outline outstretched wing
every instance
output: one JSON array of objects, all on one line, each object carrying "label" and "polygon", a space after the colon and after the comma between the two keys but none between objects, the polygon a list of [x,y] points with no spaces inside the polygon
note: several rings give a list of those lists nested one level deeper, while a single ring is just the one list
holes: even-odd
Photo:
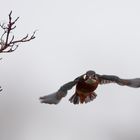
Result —
[{"label": "outstretched wing", "polygon": [[68,91],[69,90],[73,88],[77,83],[82,76],[81,76],[77,78],[73,81],[67,83],[61,86],[58,91],[55,92],[51,94],[41,97],[40,98],[41,103],[52,104],[58,104],[62,98],[66,96]]},{"label": "outstretched wing", "polygon": [[98,75],[100,85],[101,84],[116,83],[122,86],[127,86],[135,88],[139,88],[140,86],[140,78],[128,79],[122,79],[117,76],[113,75]]}]

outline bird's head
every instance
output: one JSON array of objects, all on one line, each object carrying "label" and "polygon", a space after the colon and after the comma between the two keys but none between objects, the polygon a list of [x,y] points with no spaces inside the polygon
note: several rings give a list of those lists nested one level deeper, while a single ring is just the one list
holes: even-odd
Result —
[{"label": "bird's head", "polygon": [[97,77],[95,71],[90,70],[88,71],[87,71],[83,77],[86,83],[91,84],[95,83],[97,81]]}]

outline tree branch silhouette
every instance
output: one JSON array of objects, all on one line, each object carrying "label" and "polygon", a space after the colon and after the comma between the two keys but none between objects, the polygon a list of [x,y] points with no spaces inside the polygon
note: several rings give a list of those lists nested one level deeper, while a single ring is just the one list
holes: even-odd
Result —
[{"label": "tree branch silhouette", "polygon": [[13,35],[11,35],[11,33],[16,27],[15,23],[18,21],[19,17],[18,17],[14,20],[12,20],[12,10],[9,15],[9,21],[7,25],[3,24],[5,23],[1,24],[0,25],[0,26],[3,31],[3,33],[0,38],[0,53],[9,53],[14,51],[18,48],[20,43],[27,42],[31,41],[31,40],[35,39],[35,30],[30,37],[28,34],[20,39],[16,40],[15,41],[15,36]]},{"label": "tree branch silhouette", "polygon": [[[14,51],[18,48],[20,43],[28,42],[34,39],[35,39],[35,35],[36,31],[35,31],[30,35],[27,34],[27,35],[19,39],[15,39],[15,34],[14,36],[12,32],[16,27],[16,25],[15,25],[19,18],[18,16],[14,21],[12,18],[12,11],[10,12],[8,18],[9,16],[8,22],[7,24],[3,23],[0,23],[0,27],[3,32],[1,36],[0,37],[0,53],[10,53]],[[0,93],[2,90],[1,85],[0,87]],[[2,59],[1,57],[0,59]]]}]

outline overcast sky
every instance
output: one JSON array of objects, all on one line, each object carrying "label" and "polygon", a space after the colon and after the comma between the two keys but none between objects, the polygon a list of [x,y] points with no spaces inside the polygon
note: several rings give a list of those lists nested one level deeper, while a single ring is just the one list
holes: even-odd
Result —
[{"label": "overcast sky", "polygon": [[17,27],[14,33],[16,38],[20,38],[24,36],[28,33],[32,34],[37,28],[36,39],[21,45],[16,51],[10,54],[1,54],[2,59],[0,73],[0,84],[3,88],[3,92],[0,96],[0,140],[86,140],[140,140],[140,114],[139,110],[140,102],[140,89],[135,89],[127,87],[122,87],[114,84],[99,86],[96,92],[98,95],[95,101],[86,104],[75,106],[68,101],[74,90],[69,91],[69,95],[60,102],[57,106],[51,105],[40,104],[38,98],[41,96],[46,95],[55,91],[63,84],[86,72],[88,70],[94,70],[99,74],[112,74],[120,76],[122,78],[129,78],[140,77],[140,68],[139,64],[140,56],[140,4],[139,0],[119,0],[115,1],[109,0],[42,0],[10,0],[3,0],[1,3],[0,22],[5,23],[8,19],[8,15],[11,10],[13,11],[12,16],[14,18],[21,16],[17,23]]}]

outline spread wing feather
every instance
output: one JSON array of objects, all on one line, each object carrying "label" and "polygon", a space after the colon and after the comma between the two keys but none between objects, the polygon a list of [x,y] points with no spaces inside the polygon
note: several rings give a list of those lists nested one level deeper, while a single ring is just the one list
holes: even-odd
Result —
[{"label": "spread wing feather", "polygon": [[67,95],[68,90],[72,89],[77,83],[82,76],[77,77],[74,81],[72,81],[67,83],[61,86],[58,91],[55,92],[51,94],[41,97],[40,98],[41,103],[52,104],[58,104],[61,100],[61,99]]},{"label": "spread wing feather", "polygon": [[140,78],[128,79],[122,79],[117,76],[113,75],[98,75],[99,79],[99,83],[101,84],[116,83],[119,85],[123,86],[127,86],[135,88],[139,88],[140,86]]}]

